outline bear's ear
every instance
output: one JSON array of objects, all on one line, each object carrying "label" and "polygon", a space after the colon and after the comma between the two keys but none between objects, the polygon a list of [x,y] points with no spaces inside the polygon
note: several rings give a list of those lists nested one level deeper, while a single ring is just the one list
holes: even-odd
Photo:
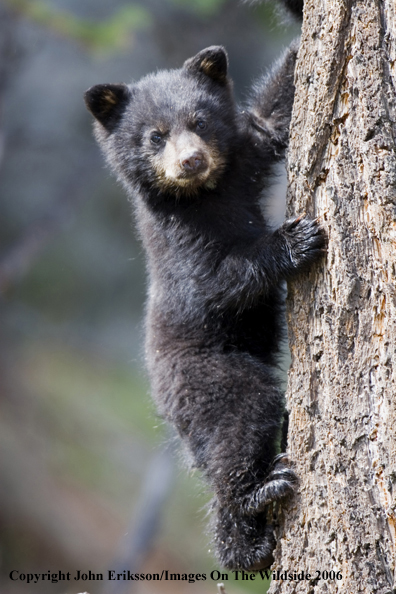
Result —
[{"label": "bear's ear", "polygon": [[221,83],[225,83],[227,81],[228,61],[228,57],[225,48],[221,46],[211,46],[203,50],[193,57],[187,60],[184,64],[185,69],[193,73],[202,72],[210,78]]},{"label": "bear's ear", "polygon": [[88,109],[97,120],[109,131],[113,128],[120,118],[125,108],[131,97],[131,93],[126,84],[99,84],[92,87],[87,90],[84,95],[84,99]]}]

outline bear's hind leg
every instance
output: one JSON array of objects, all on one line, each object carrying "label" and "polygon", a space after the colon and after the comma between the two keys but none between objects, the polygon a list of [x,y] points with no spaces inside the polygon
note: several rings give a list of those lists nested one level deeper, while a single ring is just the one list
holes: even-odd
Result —
[{"label": "bear's hind leg", "polygon": [[239,570],[256,571],[269,567],[273,561],[273,552],[275,545],[275,540],[273,532],[273,526],[267,524],[265,514],[260,514],[253,516],[242,514],[234,509],[219,506],[215,503],[214,507],[216,508],[213,524],[214,541],[217,558],[222,566],[231,570]]}]

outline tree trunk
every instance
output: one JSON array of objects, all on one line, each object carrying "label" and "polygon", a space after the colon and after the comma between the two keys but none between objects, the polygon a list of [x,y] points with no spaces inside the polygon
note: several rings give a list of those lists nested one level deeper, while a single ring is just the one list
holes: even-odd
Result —
[{"label": "tree trunk", "polygon": [[289,286],[288,309],[289,336],[292,356],[287,399],[290,412],[289,451],[300,481],[297,494],[284,509],[273,570],[311,573],[311,581],[274,579],[269,593],[295,593],[339,592],[344,594],[373,593],[395,593],[396,471],[396,160],[395,156],[396,78],[396,6],[393,0],[307,0],[296,76],[296,92],[289,157],[289,215],[304,212],[319,217],[327,231],[329,239],[327,259]]}]

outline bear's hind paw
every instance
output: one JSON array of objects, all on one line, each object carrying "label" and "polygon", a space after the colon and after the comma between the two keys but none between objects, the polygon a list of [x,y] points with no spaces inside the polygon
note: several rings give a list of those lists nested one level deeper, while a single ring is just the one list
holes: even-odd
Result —
[{"label": "bear's hind paw", "polygon": [[286,454],[281,454],[275,458],[273,469],[268,476],[264,485],[256,489],[248,496],[244,500],[242,506],[244,513],[251,514],[257,514],[263,512],[266,506],[274,502],[279,501],[291,495],[294,491],[297,481],[297,477],[294,471],[287,465],[289,461]]}]

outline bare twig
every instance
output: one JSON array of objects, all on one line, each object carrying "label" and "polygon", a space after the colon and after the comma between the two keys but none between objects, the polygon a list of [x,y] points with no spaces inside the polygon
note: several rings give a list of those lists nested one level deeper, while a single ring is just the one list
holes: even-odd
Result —
[{"label": "bare twig", "polygon": [[[123,541],[117,558],[113,561],[112,568],[116,574],[128,570],[132,573],[138,572],[142,565],[153,543],[156,534],[160,526],[164,506],[173,486],[174,468],[174,457],[170,447],[167,447],[157,453],[152,460],[147,470],[145,479],[132,521]],[[122,580],[107,583],[109,584],[104,587],[103,594],[121,594],[126,591],[131,592],[135,583]]]}]

